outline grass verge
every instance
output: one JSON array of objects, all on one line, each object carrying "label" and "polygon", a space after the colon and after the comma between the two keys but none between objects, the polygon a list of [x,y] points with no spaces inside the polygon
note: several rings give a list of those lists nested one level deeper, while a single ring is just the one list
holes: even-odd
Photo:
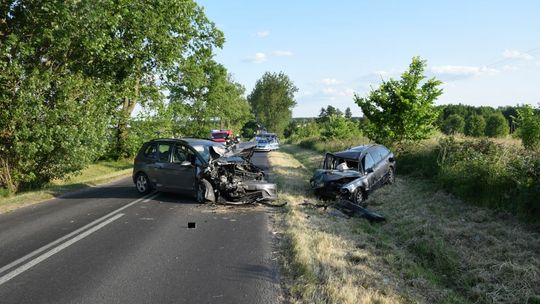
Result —
[{"label": "grass verge", "polygon": [[345,219],[331,215],[335,212],[308,208],[302,204],[305,200],[317,202],[310,194],[308,182],[312,169],[319,165],[322,156],[315,152],[291,145],[284,145],[281,152],[271,152],[270,157],[274,179],[279,185],[281,198],[289,202],[284,218],[281,224],[285,237],[284,246],[288,252],[283,264],[292,303],[526,303],[535,299],[540,293],[540,237],[538,233],[528,230],[511,216],[468,205],[442,192],[423,180],[398,178],[395,185],[382,188],[369,198],[369,208],[386,216],[388,222],[381,224],[372,224],[360,218]]},{"label": "grass verge", "polygon": [[132,160],[121,160],[119,161],[100,161],[93,164],[87,168],[76,174],[71,175],[61,180],[53,180],[46,186],[39,190],[29,191],[6,197],[0,197],[0,213],[4,213],[26,206],[56,197],[67,192],[94,186],[112,181],[121,177],[128,176],[132,171]]}]

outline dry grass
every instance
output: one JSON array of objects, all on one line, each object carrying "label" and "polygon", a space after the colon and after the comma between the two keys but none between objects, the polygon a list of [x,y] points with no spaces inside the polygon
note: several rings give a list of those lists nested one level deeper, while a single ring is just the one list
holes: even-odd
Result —
[{"label": "dry grass", "polygon": [[399,279],[389,268],[382,257],[371,254],[374,247],[365,237],[356,233],[356,220],[345,220],[331,216],[326,211],[310,209],[300,205],[304,200],[315,201],[309,194],[309,187],[306,181],[309,177],[309,173],[302,164],[288,154],[273,151],[269,155],[273,178],[280,186],[280,198],[289,202],[285,216],[280,225],[286,237],[287,249],[291,255],[285,254],[285,273],[288,274],[287,286],[291,294],[290,302],[297,303],[388,303],[405,302],[404,298],[396,285]]},{"label": "dry grass", "polygon": [[[313,210],[300,205],[304,200],[316,201],[309,194],[308,180],[312,172],[289,154],[279,152],[269,154],[275,180],[280,184],[281,196],[289,202],[289,207],[282,224],[291,254],[289,259],[285,261],[285,269],[291,278],[289,282],[293,302],[306,303],[526,303],[540,294],[540,235],[532,231],[509,215],[465,204],[451,196],[434,189],[430,184],[422,180],[398,178],[395,185],[382,188],[369,198],[370,209],[384,214],[388,220],[385,224],[371,224],[364,220],[355,218],[347,220],[333,217],[323,210]],[[293,146],[286,146],[285,150],[297,157],[309,168],[316,167],[321,161],[317,153]]]},{"label": "dry grass", "polygon": [[121,160],[119,161],[101,161],[91,165],[87,168],[78,173],[67,177],[61,180],[55,180],[42,189],[20,193],[12,196],[4,197],[0,197],[0,213],[8,212],[26,206],[41,202],[56,197],[60,194],[109,182],[132,174],[132,160]]}]

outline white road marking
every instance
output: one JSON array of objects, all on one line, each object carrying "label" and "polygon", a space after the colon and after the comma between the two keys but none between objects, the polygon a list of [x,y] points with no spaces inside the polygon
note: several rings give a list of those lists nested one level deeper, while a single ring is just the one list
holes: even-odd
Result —
[{"label": "white road marking", "polygon": [[119,208],[113,211],[70,233],[48,244],[43,246],[32,252],[0,268],[0,274],[13,267],[27,260],[48,249],[83,231],[113,215],[141,201],[147,202],[152,199],[156,197],[159,193],[151,193],[130,203]]},{"label": "white road marking", "polygon": [[47,252],[39,256],[8,273],[0,278],[0,285],[1,285],[34,266],[78,241],[86,237],[96,231],[102,228],[108,224],[125,215],[121,213],[95,226],[73,238],[67,241]]}]

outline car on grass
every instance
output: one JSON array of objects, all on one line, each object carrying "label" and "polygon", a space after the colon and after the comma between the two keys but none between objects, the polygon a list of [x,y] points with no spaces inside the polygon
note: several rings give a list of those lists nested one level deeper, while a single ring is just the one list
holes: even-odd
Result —
[{"label": "car on grass", "polygon": [[182,139],[157,139],[144,143],[140,149],[134,161],[133,178],[137,191],[142,194],[147,194],[154,190],[181,193],[193,195],[199,203],[212,202],[234,204],[243,204],[264,201],[273,201],[277,199],[276,185],[266,181],[264,171],[250,162],[255,146],[254,142],[241,143],[227,148],[222,144],[208,140],[192,138],[184,138]]},{"label": "car on grass", "polygon": [[332,153],[326,153],[322,168],[315,171],[313,176],[310,180],[310,184],[312,188],[318,196],[331,199],[339,198],[348,200],[360,206],[364,205],[370,193],[384,185],[394,183],[396,163],[394,155],[389,149],[382,145],[378,144],[372,144],[354,147],[348,150]]}]

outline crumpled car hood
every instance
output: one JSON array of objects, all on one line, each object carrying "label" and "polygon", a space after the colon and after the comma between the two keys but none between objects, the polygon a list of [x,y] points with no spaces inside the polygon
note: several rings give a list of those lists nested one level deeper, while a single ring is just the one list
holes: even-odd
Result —
[{"label": "crumpled car hood", "polygon": [[236,157],[240,157],[246,160],[250,160],[254,152],[256,146],[256,142],[242,142],[244,143],[239,143],[229,147],[225,148],[213,146],[210,147],[210,155],[212,160],[223,160],[225,161],[232,160]]},{"label": "crumpled car hood", "polygon": [[359,172],[354,170],[346,170],[342,171],[336,170],[321,169],[317,169],[314,173],[314,175],[312,179],[315,181],[326,182],[339,180],[343,178],[348,178],[352,177],[357,178],[362,176],[363,175]]}]

